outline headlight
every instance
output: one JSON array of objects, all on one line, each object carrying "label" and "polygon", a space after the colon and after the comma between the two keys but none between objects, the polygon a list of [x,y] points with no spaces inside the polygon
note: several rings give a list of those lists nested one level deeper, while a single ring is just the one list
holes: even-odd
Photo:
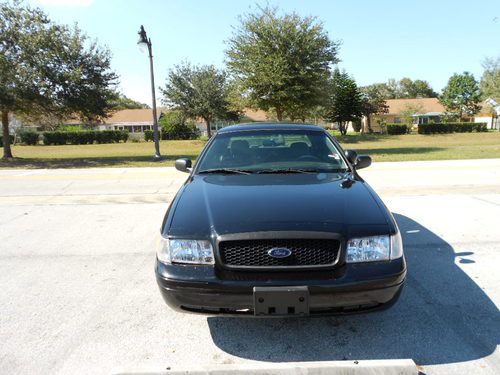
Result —
[{"label": "headlight", "polygon": [[348,241],[347,248],[347,263],[382,261],[395,259],[401,257],[403,254],[403,250],[401,236],[398,230],[398,233],[391,236],[387,235],[381,236],[376,236],[360,238],[353,238]]},{"label": "headlight", "polygon": [[214,257],[212,248],[210,241],[204,240],[169,239],[165,238],[162,236],[159,243],[157,251],[157,259],[163,263],[173,263],[196,264],[214,264]]}]

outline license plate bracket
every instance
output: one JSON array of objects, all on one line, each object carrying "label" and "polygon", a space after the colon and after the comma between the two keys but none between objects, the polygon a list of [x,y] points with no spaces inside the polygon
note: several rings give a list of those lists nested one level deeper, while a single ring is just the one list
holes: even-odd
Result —
[{"label": "license plate bracket", "polygon": [[296,286],[294,287],[253,287],[254,307],[254,314],[257,316],[305,316],[309,315],[309,291],[307,286]]}]

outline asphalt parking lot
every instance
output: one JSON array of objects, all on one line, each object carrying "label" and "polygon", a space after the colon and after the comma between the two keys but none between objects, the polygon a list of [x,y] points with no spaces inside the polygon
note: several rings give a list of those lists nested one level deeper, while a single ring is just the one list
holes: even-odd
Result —
[{"label": "asphalt parking lot", "polygon": [[269,362],[412,358],[426,374],[500,374],[500,312],[500,159],[485,160],[387,163],[376,164],[360,173],[380,194],[395,216],[402,230],[409,269],[407,285],[397,306],[383,312],[345,317],[302,319],[230,319],[173,313],[166,307],[157,289],[153,270],[156,235],[168,203],[186,176],[170,168],[92,169],[80,170],[0,170],[0,374],[107,374],[117,366],[137,365],[186,366],[193,364],[236,364],[247,361]]}]

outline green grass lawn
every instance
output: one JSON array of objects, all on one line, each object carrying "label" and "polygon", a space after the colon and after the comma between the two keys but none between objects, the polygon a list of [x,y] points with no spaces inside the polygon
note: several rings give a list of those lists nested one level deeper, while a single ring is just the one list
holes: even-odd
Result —
[{"label": "green grass lawn", "polygon": [[[13,146],[14,160],[9,160],[0,159],[0,168],[69,168],[94,167],[162,166],[172,166],[177,157],[189,157],[195,159],[206,142],[201,140],[191,140],[189,141],[161,141],[160,147],[164,160],[160,162],[153,162],[154,146],[151,142],[108,144],[49,146]],[[430,135],[420,135],[416,134],[395,136],[368,134],[364,135],[352,134],[345,136],[336,135],[344,148],[356,149],[359,153],[368,154],[376,161],[442,160],[453,159],[500,158],[500,132],[489,132],[485,133],[465,133]]]},{"label": "green grass lawn", "polygon": [[446,134],[424,135],[415,134],[392,136],[394,135],[357,135],[337,136],[345,150],[349,148],[355,149],[360,153],[371,155],[374,161],[396,161],[429,160],[471,159],[494,158],[500,158],[500,132],[495,131],[480,133],[462,133]]}]

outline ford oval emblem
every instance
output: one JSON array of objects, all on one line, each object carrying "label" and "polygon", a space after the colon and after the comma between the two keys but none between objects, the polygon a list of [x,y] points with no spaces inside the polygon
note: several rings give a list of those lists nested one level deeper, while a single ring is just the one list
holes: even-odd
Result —
[{"label": "ford oval emblem", "polygon": [[273,248],[268,251],[268,255],[274,258],[284,258],[289,257],[292,253],[292,251],[286,248],[280,247],[275,247],[277,248]]}]

